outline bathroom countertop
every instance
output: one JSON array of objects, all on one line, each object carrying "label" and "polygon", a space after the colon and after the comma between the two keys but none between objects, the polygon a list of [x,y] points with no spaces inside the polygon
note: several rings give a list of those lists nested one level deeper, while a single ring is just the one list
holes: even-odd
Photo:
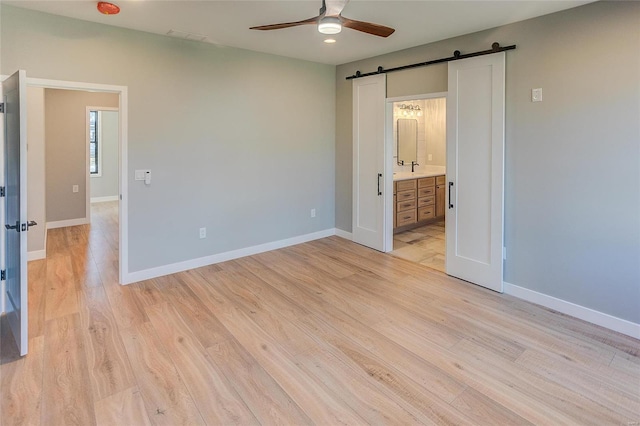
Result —
[{"label": "bathroom countertop", "polygon": [[444,166],[441,168],[423,171],[407,172],[398,172],[394,173],[393,178],[394,181],[398,181],[412,179],[430,177],[434,176],[438,176],[446,174]]}]

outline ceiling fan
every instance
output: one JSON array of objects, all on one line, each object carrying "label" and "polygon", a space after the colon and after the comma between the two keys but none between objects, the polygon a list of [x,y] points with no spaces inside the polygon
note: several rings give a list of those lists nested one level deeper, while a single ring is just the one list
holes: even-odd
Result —
[{"label": "ceiling fan", "polygon": [[322,0],[322,6],[319,11],[319,15],[315,17],[300,21],[268,25],[252,27],[249,29],[258,30],[274,30],[304,25],[317,24],[319,33],[328,34],[338,34],[344,27],[385,38],[394,33],[395,29],[377,24],[361,21],[349,19],[341,15],[342,11],[349,0]]}]

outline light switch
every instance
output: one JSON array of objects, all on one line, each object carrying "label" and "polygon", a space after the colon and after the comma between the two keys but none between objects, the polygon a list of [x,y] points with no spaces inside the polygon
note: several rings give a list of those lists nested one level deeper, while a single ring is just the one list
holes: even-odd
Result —
[{"label": "light switch", "polygon": [[72,188],[72,192],[74,193],[78,193],[79,191],[79,186],[77,185],[73,185]]},{"label": "light switch", "polygon": [[433,160],[433,156],[432,154],[428,154],[428,161],[432,161]]},{"label": "light switch", "polygon": [[150,175],[150,170],[146,170],[142,169],[144,170],[135,170],[134,175],[135,180],[138,181],[144,181],[146,178],[148,172]]},{"label": "light switch", "polygon": [[532,93],[531,96],[532,102],[542,102],[542,88],[535,88],[537,89],[532,89]]}]

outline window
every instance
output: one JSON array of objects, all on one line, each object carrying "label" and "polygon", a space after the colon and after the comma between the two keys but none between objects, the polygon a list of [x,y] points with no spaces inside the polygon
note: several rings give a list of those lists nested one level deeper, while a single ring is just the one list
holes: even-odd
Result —
[{"label": "window", "polygon": [[99,156],[100,152],[99,129],[98,130],[99,122],[99,111],[89,111],[89,148],[90,170],[90,175],[99,176],[101,175]]}]

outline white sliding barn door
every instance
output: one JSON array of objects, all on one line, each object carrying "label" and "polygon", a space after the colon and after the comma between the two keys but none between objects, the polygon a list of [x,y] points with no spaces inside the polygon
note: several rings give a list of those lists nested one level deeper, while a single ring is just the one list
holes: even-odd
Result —
[{"label": "white sliding barn door", "polygon": [[352,237],[353,241],[380,251],[385,251],[385,199],[387,195],[385,188],[384,163],[385,146],[386,74],[381,74],[353,80],[353,194]]},{"label": "white sliding barn door", "polygon": [[449,62],[447,112],[447,151],[448,205],[446,216],[446,270],[448,274],[499,292],[503,292],[503,207],[504,161],[505,59],[504,52]]}]

